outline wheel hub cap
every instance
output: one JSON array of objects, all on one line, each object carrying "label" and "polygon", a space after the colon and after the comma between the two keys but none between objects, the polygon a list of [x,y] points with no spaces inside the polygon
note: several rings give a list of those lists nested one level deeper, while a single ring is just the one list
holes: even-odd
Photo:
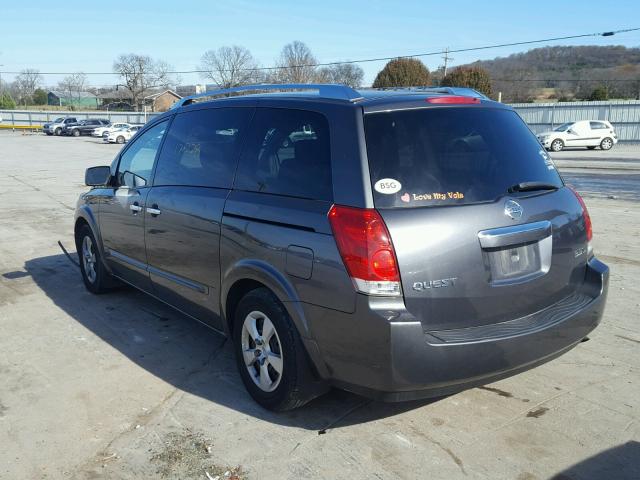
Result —
[{"label": "wheel hub cap", "polygon": [[97,277],[96,268],[96,256],[92,240],[89,236],[84,236],[82,244],[82,258],[85,274],[90,283],[94,283]]},{"label": "wheel hub cap", "polygon": [[265,392],[272,392],[277,388],[282,378],[283,366],[283,358],[280,340],[275,327],[266,314],[258,311],[253,311],[246,316],[243,323],[241,335],[241,345],[244,363],[247,370],[255,385]]}]

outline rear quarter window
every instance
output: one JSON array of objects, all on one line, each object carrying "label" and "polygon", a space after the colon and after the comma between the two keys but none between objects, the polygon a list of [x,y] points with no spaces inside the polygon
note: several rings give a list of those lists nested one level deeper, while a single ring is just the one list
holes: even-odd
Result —
[{"label": "rear quarter window", "polygon": [[330,146],[328,121],[322,114],[310,111],[274,108],[258,108],[253,119],[246,145],[239,164],[235,187],[242,190],[304,198],[331,201],[332,194]]},{"label": "rear quarter window", "polygon": [[519,116],[511,110],[481,107],[436,107],[365,114],[365,132],[368,158],[375,205],[379,207],[409,207],[459,205],[494,201],[507,193],[508,188],[521,182],[545,182],[561,187],[562,182],[549,156]]}]

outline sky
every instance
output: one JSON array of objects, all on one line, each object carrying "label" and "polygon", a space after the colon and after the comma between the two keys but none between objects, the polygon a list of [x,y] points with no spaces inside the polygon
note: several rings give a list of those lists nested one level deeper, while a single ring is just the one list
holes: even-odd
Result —
[{"label": "sky", "polygon": [[[224,2],[199,0],[163,1],[130,0],[86,1],[66,0],[62,2],[31,0],[19,2],[3,2],[0,16],[0,71],[11,72],[32,68],[45,72],[111,72],[114,59],[124,53],[144,54],[167,62],[176,70],[194,70],[206,50],[235,44],[247,47],[262,66],[272,66],[284,45],[294,40],[305,41],[320,62],[386,57],[522,41],[640,27],[640,0],[620,0],[611,8],[603,0],[526,1],[409,1],[401,2],[372,0],[366,1],[332,0],[264,1],[228,0]],[[574,40],[452,54],[451,66],[503,56],[546,45],[624,45],[628,47],[640,47],[640,31],[608,37],[592,37]],[[385,61],[360,64],[365,73],[365,84],[369,86]],[[105,86],[117,83],[116,75],[88,75],[89,86]],[[430,70],[436,70],[444,62],[439,55],[421,57]],[[181,84],[206,83],[196,74],[182,74]],[[44,75],[44,86],[54,86],[65,75]],[[2,73],[2,81],[12,81],[14,74]]]}]

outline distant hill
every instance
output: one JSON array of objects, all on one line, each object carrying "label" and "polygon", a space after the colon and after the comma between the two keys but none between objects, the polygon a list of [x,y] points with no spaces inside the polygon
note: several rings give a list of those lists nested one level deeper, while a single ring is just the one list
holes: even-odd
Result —
[{"label": "distant hill", "polygon": [[640,48],[629,48],[622,46],[557,46],[539,48],[505,57],[499,57],[492,60],[479,61],[472,64],[487,69],[492,79],[494,92],[502,91],[503,101],[525,101],[540,100],[545,98],[567,100],[589,98],[596,87],[602,86],[606,88],[610,98],[640,98]]}]

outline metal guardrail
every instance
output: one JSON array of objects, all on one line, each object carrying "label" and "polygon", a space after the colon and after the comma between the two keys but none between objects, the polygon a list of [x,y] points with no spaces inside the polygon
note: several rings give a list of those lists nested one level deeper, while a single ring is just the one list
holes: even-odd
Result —
[{"label": "metal guardrail", "polygon": [[60,117],[74,117],[80,119],[94,118],[105,119],[111,122],[123,122],[135,124],[143,124],[160,113],[128,112],[88,111],[72,111],[64,110],[60,111],[12,110],[0,110],[0,117],[3,119],[1,125],[13,125],[17,128],[35,126],[40,127],[44,124]]},{"label": "metal guardrail", "polygon": [[599,101],[513,104],[511,105],[535,133],[550,130],[564,123],[582,120],[606,120],[612,123],[620,141],[640,142],[640,100],[628,100],[626,101]]}]

